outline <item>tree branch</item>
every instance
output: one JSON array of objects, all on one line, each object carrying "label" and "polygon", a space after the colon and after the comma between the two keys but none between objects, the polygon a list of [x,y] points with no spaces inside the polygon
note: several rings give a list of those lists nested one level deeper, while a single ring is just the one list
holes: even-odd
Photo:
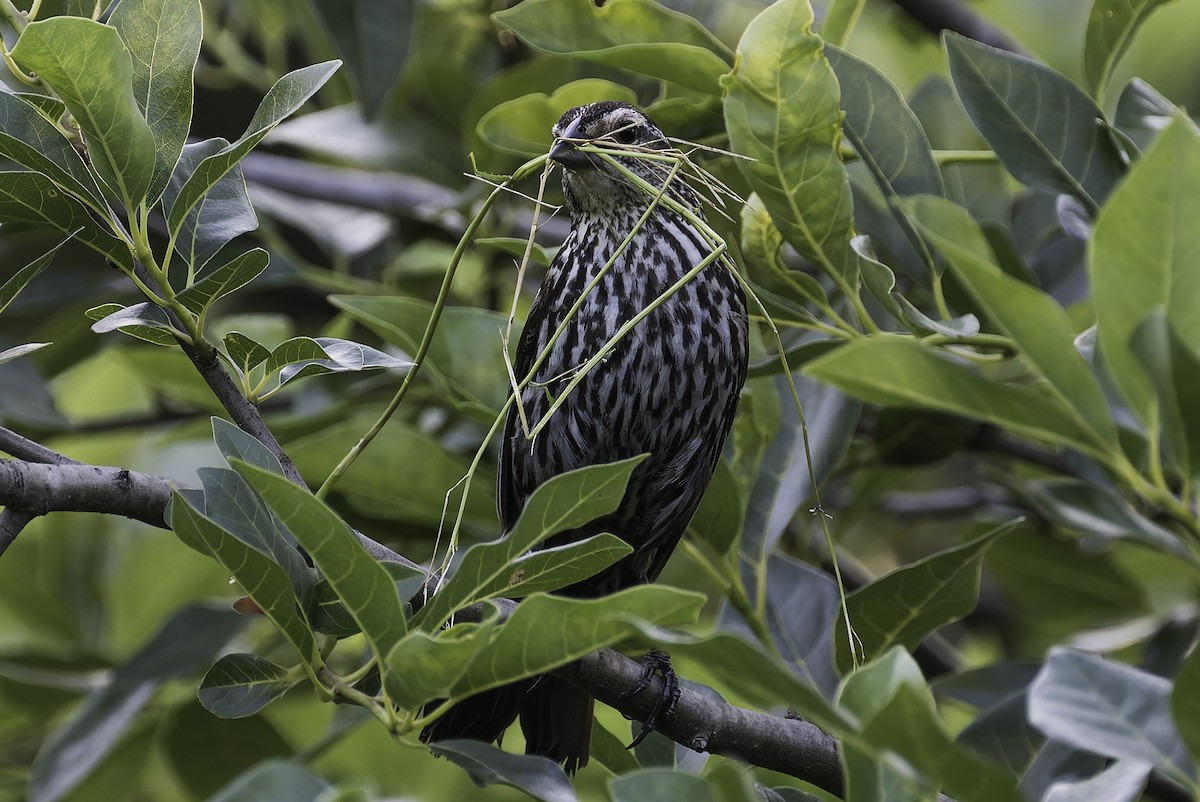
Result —
[{"label": "tree branch", "polygon": [[82,464],[77,461],[45,447],[10,430],[0,427],[0,450],[20,460],[36,463],[60,465],[69,464]]},{"label": "tree branch", "polygon": [[994,47],[1019,53],[1020,48],[1010,36],[992,25],[973,11],[956,0],[893,0],[894,3],[906,12],[921,25],[934,34],[939,34],[944,30],[949,30]]},{"label": "tree branch", "polygon": [[29,513],[7,507],[0,511],[0,556],[4,553],[24,528],[35,516]]}]

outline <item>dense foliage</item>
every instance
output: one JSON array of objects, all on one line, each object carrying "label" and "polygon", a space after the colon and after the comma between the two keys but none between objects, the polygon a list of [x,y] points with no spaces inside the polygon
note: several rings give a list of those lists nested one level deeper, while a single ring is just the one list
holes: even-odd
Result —
[{"label": "dense foliage", "polygon": [[[809,3],[527,0],[502,9],[482,0],[121,0],[110,12],[89,0],[1,1],[8,83],[0,98],[0,435],[0,578],[0,797],[17,800],[335,800],[468,798],[770,800],[1086,800],[1185,799],[1200,793],[1200,515],[1200,131],[1178,104],[1200,99],[1192,31],[1200,24],[1196,4],[1109,0],[1073,4],[1082,51],[1061,46],[1064,24],[1031,0],[1008,20],[1048,62],[947,31],[940,45],[882,4],[833,0],[815,16]],[[618,560],[630,549],[612,534],[533,554],[542,540],[614,509],[637,460],[568,473],[537,491],[513,530],[497,540],[492,461],[511,381],[504,351],[565,228],[544,165],[552,124],[566,108],[602,98],[639,102],[688,154],[679,171],[710,199],[707,234],[738,263],[755,321],[751,372],[730,443],[693,528],[660,582],[589,602],[550,594]],[[600,705],[591,766],[572,780],[547,759],[523,757],[515,728],[503,745],[417,743],[419,728],[446,708],[426,705],[567,666],[604,648],[668,650],[704,716],[736,705],[789,717],[783,764],[751,748],[691,751],[732,742],[716,725],[626,750],[631,724]],[[842,772],[818,777],[819,745],[789,739],[806,721],[835,737]]]}]

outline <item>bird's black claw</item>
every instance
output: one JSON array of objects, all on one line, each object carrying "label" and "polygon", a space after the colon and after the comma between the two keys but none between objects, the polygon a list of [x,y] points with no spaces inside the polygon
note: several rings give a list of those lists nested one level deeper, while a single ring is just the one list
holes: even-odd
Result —
[{"label": "bird's black claw", "polygon": [[669,655],[665,652],[658,650],[650,650],[641,661],[641,675],[636,686],[622,696],[628,697],[635,695],[646,688],[655,674],[659,674],[663,679],[663,686],[658,700],[650,715],[646,718],[639,733],[626,748],[631,749],[637,746],[655,729],[660,718],[670,715],[681,693],[678,679],[672,667]]}]

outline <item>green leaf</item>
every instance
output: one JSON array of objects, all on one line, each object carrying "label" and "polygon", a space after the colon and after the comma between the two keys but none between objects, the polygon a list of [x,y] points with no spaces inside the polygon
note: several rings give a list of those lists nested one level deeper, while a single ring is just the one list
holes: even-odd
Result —
[{"label": "green leaf", "polygon": [[858,670],[845,681],[840,699],[843,706],[859,717],[859,736],[849,740],[861,748],[864,744],[881,757],[892,752],[902,757],[917,774],[916,781],[929,790],[942,786],[954,798],[963,802],[1018,802],[1024,798],[1017,789],[1015,778],[996,765],[954,743],[945,724],[938,715],[932,695],[912,657],[900,648],[894,648],[876,661]]},{"label": "green leaf", "polygon": [[[501,335],[507,325],[507,315],[490,310],[464,307],[450,307],[445,309],[431,343],[424,370],[446,385],[456,398],[463,398],[488,410],[487,421],[493,419],[507,397],[509,381],[503,358]],[[432,304],[414,298],[366,296],[330,296],[330,302],[388,342],[411,354],[415,353],[432,311]],[[460,347],[463,342],[473,342],[472,348]],[[514,342],[520,336],[514,327]]]},{"label": "green leaf", "polygon": [[64,240],[49,251],[18,270],[0,287],[0,314],[4,311],[21,291],[49,265],[60,248],[68,241]]},{"label": "green leaf", "polygon": [[1200,358],[1167,321],[1165,310],[1158,306],[1137,328],[1131,342],[1131,348],[1152,379],[1156,391],[1158,407],[1157,413],[1162,425],[1168,452],[1183,474],[1194,477],[1200,471]]},{"label": "green leaf", "polygon": [[148,204],[152,204],[163,191],[182,152],[191,123],[193,102],[193,74],[199,53],[202,35],[202,16],[200,0],[120,0],[108,23],[116,29],[131,55],[133,95],[153,135],[155,150],[153,173],[147,193]]},{"label": "green leaf", "polygon": [[73,195],[78,199],[102,210],[105,208],[102,193],[80,155],[54,124],[19,96],[0,91],[0,153],[21,165],[47,176],[64,191]]},{"label": "green leaf", "polygon": [[672,802],[672,800],[689,800],[689,802],[718,802],[714,791],[704,780],[699,777],[664,768],[642,770],[612,778],[608,782],[610,796],[613,802]]},{"label": "green leaf", "polygon": [[941,198],[921,197],[910,203],[918,228],[947,259],[975,301],[1015,344],[1064,409],[1077,419],[1079,427],[1089,432],[1093,448],[1100,451],[1117,449],[1116,429],[1107,403],[1090,367],[1073,345],[1076,333],[1065,311],[1053,297],[1004,273],[996,264],[983,233],[963,208]]},{"label": "green leaf", "polygon": [[115,263],[127,272],[133,271],[133,260],[128,248],[93,219],[83,205],[58,187],[50,178],[35,172],[0,172],[0,223],[19,223],[55,230],[78,240]]},{"label": "green leaf", "polygon": [[1111,757],[1148,762],[1174,779],[1189,786],[1195,783],[1196,771],[1171,717],[1171,681],[1091,654],[1060,647],[1053,649],[1030,691],[1029,720],[1047,735],[1076,747]]},{"label": "green leaf", "polygon": [[245,626],[245,619],[228,610],[203,607],[186,607],[173,615],[154,636],[113,673],[107,684],[92,692],[67,723],[55,730],[42,745],[34,762],[26,792],[30,802],[54,802],[65,797],[110,754],[158,687],[165,680],[190,674],[211,660],[216,653]]},{"label": "green leaf", "polygon": [[1084,46],[1084,74],[1093,96],[1099,103],[1103,102],[1108,82],[1113,68],[1125,52],[1137,30],[1155,9],[1164,4],[1169,0],[1094,0],[1088,18]]},{"label": "green leaf", "polygon": [[198,702],[175,706],[169,713],[157,739],[160,754],[165,758],[173,777],[196,799],[208,799],[240,774],[270,759],[287,758],[293,755],[293,748],[267,716],[257,716],[236,720],[219,718],[206,711]]},{"label": "green leaf", "polygon": [[261,248],[254,248],[235,257],[228,263],[212,271],[202,279],[178,294],[177,299],[190,310],[198,314],[208,308],[213,302],[242,288],[259,276],[266,268],[269,262],[269,254]]},{"label": "green leaf", "polygon": [[737,162],[785,238],[803,255],[839,282],[844,292],[853,292],[857,285],[857,257],[848,244],[853,232],[852,203],[848,177],[838,151],[841,135],[838,80],[822,55],[822,40],[811,30],[813,15],[807,0],[781,0],[764,9],[748,26],[738,47],[738,59],[732,72],[721,80],[725,91],[724,114],[732,150],[752,160]]},{"label": "green leaf", "polygon": [[631,474],[645,457],[640,456],[609,464],[590,466],[555,476],[537,488],[527,501],[517,522],[509,532],[496,541],[473,545],[464,552],[453,574],[415,617],[414,627],[431,621],[435,626],[446,620],[456,611],[473,603],[504,594],[514,575],[513,561],[552,535],[578,527],[615,510],[623,497]]},{"label": "green leaf", "polygon": [[[601,100],[614,100],[637,103],[636,93],[626,87],[602,79],[588,78],[567,83],[550,94],[532,93],[499,104],[486,112],[477,123],[476,131],[487,144],[500,151],[525,156],[547,153],[551,145],[551,129],[565,112],[573,107]],[[519,240],[523,253],[524,240]]]},{"label": "green leaf", "polygon": [[189,491],[186,497],[178,491],[173,492],[169,521],[173,531],[188,546],[219,561],[292,645],[305,663],[313,663],[317,657],[315,639],[298,606],[292,584],[285,570],[269,557],[230,534],[203,515],[193,501],[199,502],[199,491]]},{"label": "green leaf", "polygon": [[743,526],[745,509],[739,484],[726,460],[719,460],[714,470],[712,479],[688,528],[692,535],[707,543],[717,554],[728,554],[736,549]]},{"label": "green leaf", "polygon": [[381,368],[398,369],[411,367],[412,362],[390,356],[374,348],[350,341],[333,338],[320,338],[296,337],[282,343],[271,353],[264,366],[266,377],[278,372],[280,386],[304,377],[331,373],[352,372]]},{"label": "green leaf", "polygon": [[1125,170],[1115,143],[1096,122],[1104,116],[1094,102],[1065,77],[1025,56],[1003,51],[951,33],[943,36],[955,89],[966,111],[1005,167],[1019,180],[1030,186],[1076,197],[1093,212],[1099,209]]},{"label": "green leaf", "polygon": [[222,656],[208,671],[200,684],[197,694],[199,700],[206,710],[221,718],[240,718],[253,715],[280,697],[298,683],[298,679],[290,678],[288,670],[256,655],[235,653]]},{"label": "green leaf", "polygon": [[227,333],[223,340],[227,353],[244,374],[268,359],[270,355],[270,351],[252,339],[237,331]]},{"label": "green leaf", "polygon": [[329,61],[296,70],[285,75],[277,81],[261,102],[245,133],[241,138],[202,160],[180,189],[167,215],[169,232],[176,234],[181,230],[186,218],[204,196],[224,176],[272,130],[285,118],[296,112],[333,74],[340,65],[339,61]]},{"label": "green leaf", "polygon": [[118,331],[141,340],[162,346],[172,346],[177,344],[173,326],[162,308],[150,302],[145,302],[128,307],[117,304],[106,304],[88,309],[85,313],[89,318],[98,321],[90,327],[97,333],[104,333]]},{"label": "green leaf", "polygon": [[553,257],[551,251],[536,242],[530,244],[526,239],[517,237],[487,237],[473,239],[473,245],[509,254],[519,259],[523,257],[528,246],[529,249],[531,263],[545,266],[549,266]]},{"label": "green leaf", "polygon": [[259,764],[241,775],[218,793],[210,797],[206,802],[263,802],[267,800],[286,800],[290,802],[319,802],[331,786],[324,780],[293,762],[270,761]]},{"label": "green leaf", "polygon": [[[239,235],[258,228],[258,219],[248,197],[245,180],[240,166],[235,163],[211,185],[198,202],[182,219],[174,248],[197,272],[229,242]],[[185,145],[162,196],[165,213],[170,218],[183,189],[206,159],[220,155],[230,146],[227,140],[219,137]]]},{"label": "green leaf", "polygon": [[86,135],[92,162],[103,179],[131,210],[142,201],[153,179],[155,166],[154,135],[142,115],[134,96],[130,55],[114,28],[86,19],[71,17],[56,17],[32,23],[22,33],[11,53],[13,58],[24,70],[34,72],[54,88]]},{"label": "green leaf", "polygon": [[1171,710],[1174,722],[1194,762],[1200,762],[1200,650],[1194,647],[1190,656],[1185,660],[1176,677],[1170,700]]},{"label": "green leaf", "polygon": [[44,347],[50,345],[50,343],[28,343],[0,351],[0,364],[3,364],[39,350]]},{"label": "green leaf", "polygon": [[1151,767],[1145,762],[1129,760],[1121,760],[1116,762],[1107,769],[1089,778],[1072,782],[1055,782],[1048,790],[1043,798],[1044,802],[1135,802],[1139,799]]},{"label": "green leaf", "polygon": [[726,47],[696,20],[647,0],[617,0],[598,7],[589,0],[529,0],[510,9],[493,14],[493,19],[510,30],[531,47],[541,52],[586,59],[670,82],[708,94],[717,95],[720,76],[728,69]]},{"label": "green leaf", "polygon": [[[847,598],[849,616],[863,654],[868,661],[882,655],[898,645],[912,650],[931,633],[971,612],[977,604],[982,561],[992,543],[1015,525],[1015,521],[995,528],[969,543],[949,549],[897,569],[850,594]],[[838,615],[834,640],[837,667],[847,673],[853,666],[844,619]]]},{"label": "green leaf", "polygon": [[894,406],[932,409],[993,423],[1014,432],[1043,442],[1070,446],[1090,454],[1103,455],[1095,449],[1093,432],[1083,427],[1063,409],[1059,400],[1040,388],[1003,384],[986,377],[967,365],[906,337],[884,334],[849,343],[810,363],[805,372],[867,402]]},{"label": "green leaf", "polygon": [[1136,329],[1155,307],[1165,308],[1167,322],[1185,344],[1200,343],[1200,318],[1193,313],[1200,305],[1200,283],[1196,268],[1200,253],[1200,231],[1189,222],[1200,215],[1200,134],[1187,119],[1177,119],[1161,134],[1143,158],[1139,160],[1097,218],[1089,250],[1089,265],[1100,346],[1113,378],[1139,419],[1153,430],[1157,428],[1157,401],[1154,383],[1130,344]]},{"label": "green leaf", "polygon": [[507,753],[489,744],[471,740],[447,740],[428,745],[431,752],[452,762],[465,770],[479,788],[497,784],[511,786],[542,802],[577,802],[577,797],[568,778],[558,764],[544,757]]},{"label": "green leaf", "polygon": [[388,95],[402,73],[410,51],[414,19],[414,4],[388,0],[318,0],[314,5],[338,45],[340,53],[350,67],[358,87],[358,100],[368,120],[379,113]]},{"label": "green leaf", "polygon": [[389,699],[397,705],[415,709],[433,699],[442,699],[450,696],[456,684],[466,671],[470,662],[493,636],[499,623],[498,616],[493,607],[485,619],[478,624],[470,623],[460,624],[433,634],[414,629],[397,643],[387,657],[386,687]]},{"label": "green leaf", "polygon": [[581,581],[598,573],[632,552],[633,548],[615,535],[604,533],[575,542],[535,551],[513,562],[513,580],[505,589],[505,594],[518,598],[540,592],[555,591]]},{"label": "green leaf", "polygon": [[211,422],[215,445],[228,464],[235,459],[243,461],[282,476],[283,471],[278,458],[256,438],[229,422],[217,417],[212,417]]},{"label": "green leaf", "polygon": [[1138,150],[1145,151],[1161,131],[1168,127],[1172,120],[1181,115],[1180,109],[1141,79],[1134,78],[1121,92],[1114,117],[1114,126],[1131,141]]},{"label": "green leaf", "polygon": [[630,633],[629,621],[644,622],[651,625],[672,626],[694,622],[706,598],[701,594],[659,585],[644,585],[626,589],[600,599],[578,599],[538,594],[524,599],[494,637],[477,652],[452,690],[451,698],[460,698],[488,689],[540,674],[627,639]]},{"label": "green leaf", "polygon": [[368,554],[348,526],[327,506],[307,491],[279,475],[233,458],[230,463],[254,488],[312,558],[363,632],[376,657],[381,661],[405,634],[404,600],[399,598],[395,584],[384,567]]}]

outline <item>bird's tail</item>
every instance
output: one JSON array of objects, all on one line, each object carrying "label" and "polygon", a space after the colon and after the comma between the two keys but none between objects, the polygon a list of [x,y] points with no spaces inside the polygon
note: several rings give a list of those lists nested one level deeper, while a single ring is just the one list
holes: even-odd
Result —
[{"label": "bird's tail", "polygon": [[589,693],[555,677],[543,674],[520,700],[521,727],[526,739],[526,754],[542,755],[562,764],[567,773],[573,773],[588,763],[592,726],[594,699]]},{"label": "bird's tail", "polygon": [[[423,730],[420,737],[424,743],[466,738],[487,742],[496,742],[519,715],[526,740],[526,753],[544,756],[562,764],[569,774],[588,764],[594,701],[592,696],[555,677],[544,675],[539,677],[489,690],[459,702]],[[436,701],[426,708],[436,707]]]}]

